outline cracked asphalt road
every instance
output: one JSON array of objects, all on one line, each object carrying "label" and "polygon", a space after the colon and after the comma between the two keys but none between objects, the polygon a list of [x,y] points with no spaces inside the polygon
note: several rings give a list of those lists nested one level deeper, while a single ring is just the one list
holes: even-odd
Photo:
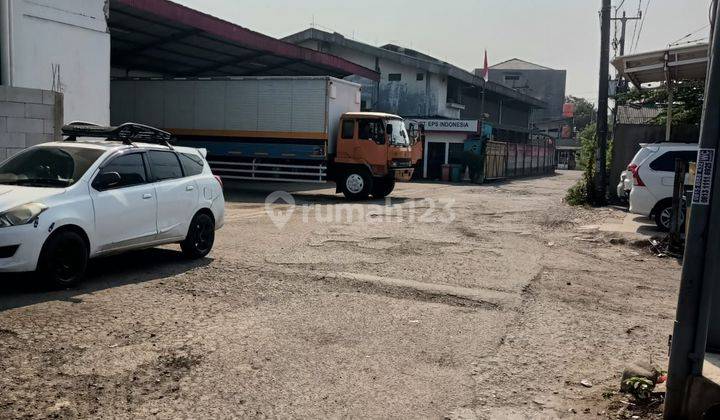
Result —
[{"label": "cracked asphalt road", "polygon": [[[0,418],[273,417],[472,418],[613,416],[602,392],[617,388],[624,363],[640,359],[666,365],[667,338],[672,326],[680,269],[675,261],[657,259],[631,244],[633,239],[587,230],[582,226],[623,219],[620,210],[571,208],[561,202],[566,189],[580,177],[578,172],[560,172],[555,176],[476,186],[427,183],[398,184],[390,205],[379,200],[350,205],[325,187],[291,186],[297,206],[281,230],[267,215],[264,204],[268,184],[227,190],[227,225],[218,232],[214,251],[205,260],[184,262],[173,245],[94,261],[87,282],[77,290],[47,292],[22,278],[0,278]],[[290,207],[279,202],[271,210],[285,214]],[[592,389],[579,385],[583,379],[593,382]]]}]

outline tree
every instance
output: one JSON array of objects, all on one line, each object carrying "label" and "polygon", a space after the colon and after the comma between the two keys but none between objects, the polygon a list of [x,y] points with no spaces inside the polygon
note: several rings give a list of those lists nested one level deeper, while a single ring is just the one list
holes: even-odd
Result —
[{"label": "tree", "polygon": [[590,124],[595,121],[597,112],[593,103],[582,97],[570,96],[566,96],[566,102],[571,103],[575,105],[574,118],[574,126],[576,132],[581,132]]},{"label": "tree", "polygon": [[[699,126],[701,120],[705,86],[704,81],[694,81],[686,80],[676,82],[672,84],[673,94],[673,124]],[[644,107],[655,107],[661,109],[661,113],[651,121],[659,125],[665,125],[667,120],[668,94],[665,82],[656,88],[639,90],[633,89],[616,97],[619,104],[632,105]]]}]

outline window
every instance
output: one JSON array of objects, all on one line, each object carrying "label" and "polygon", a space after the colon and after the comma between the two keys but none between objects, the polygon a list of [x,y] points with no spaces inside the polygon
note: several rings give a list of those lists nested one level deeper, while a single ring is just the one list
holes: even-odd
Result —
[{"label": "window", "polygon": [[38,187],[66,187],[73,184],[82,177],[93,163],[103,154],[105,150],[76,147],[52,147],[48,146],[29,149],[14,156],[0,165],[0,184],[20,185]]},{"label": "window", "polygon": [[180,153],[179,156],[183,169],[185,176],[193,176],[201,174],[203,170],[204,166],[204,161],[200,156],[188,153]]},{"label": "window", "polygon": [[417,73],[416,78],[417,81],[423,81],[425,77],[425,74],[423,73]]},{"label": "window", "polygon": [[520,76],[518,75],[505,75],[504,78],[505,81],[518,81],[520,80]]},{"label": "window", "polygon": [[389,144],[397,146],[404,147],[409,146],[409,138],[403,121],[394,119],[386,122],[393,127],[392,132],[392,136]]},{"label": "window", "polygon": [[361,140],[372,140],[378,143],[384,143],[384,129],[382,120],[376,119],[360,119],[358,127],[358,138]]},{"label": "window", "polygon": [[100,173],[106,173],[117,172],[120,176],[120,182],[111,188],[119,188],[142,184],[146,183],[147,179],[142,154],[138,153],[133,153],[120,156],[110,161],[110,163],[103,167]]},{"label": "window", "polygon": [[183,176],[179,161],[175,153],[167,151],[149,151],[148,154],[151,171],[153,178],[157,181],[180,178]]},{"label": "window", "polygon": [[685,163],[696,161],[697,157],[697,151],[669,151],[653,161],[650,165],[651,169],[656,171],[673,172],[675,171],[675,160],[679,158],[685,161]]},{"label": "window", "polygon": [[346,139],[353,139],[354,137],[355,121],[353,120],[346,120],[348,119],[342,121],[341,138]]},{"label": "window", "polygon": [[392,73],[388,75],[388,80],[391,81],[401,81],[401,74],[399,73]]}]

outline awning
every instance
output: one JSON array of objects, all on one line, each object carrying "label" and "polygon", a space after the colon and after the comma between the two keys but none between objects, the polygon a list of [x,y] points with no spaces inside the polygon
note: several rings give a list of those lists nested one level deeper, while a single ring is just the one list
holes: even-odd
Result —
[{"label": "awning", "polygon": [[338,77],[357,75],[373,80],[379,80],[379,73],[332,55],[305,48],[258,33],[212,16],[166,0],[110,0],[110,9],[108,23],[111,35],[111,67],[126,70],[143,71],[170,77],[251,76],[309,76],[328,75]]},{"label": "awning", "polygon": [[664,82],[669,75],[670,80],[705,80],[708,62],[708,43],[670,48],[669,49],[617,57],[611,62],[621,75],[628,79],[638,88],[644,83]]},{"label": "awning", "polygon": [[707,74],[708,58],[708,51],[709,47],[707,43],[676,47],[663,50],[618,57],[611,62],[623,77],[628,78],[639,90],[642,84],[649,83],[664,82],[668,93],[668,99],[665,140],[670,142],[673,117],[673,91],[671,87],[674,81],[689,80],[704,80]]}]

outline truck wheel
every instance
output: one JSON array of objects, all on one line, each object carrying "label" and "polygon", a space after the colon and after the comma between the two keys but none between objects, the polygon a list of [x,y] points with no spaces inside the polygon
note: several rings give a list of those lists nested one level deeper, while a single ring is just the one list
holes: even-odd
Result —
[{"label": "truck wheel", "polygon": [[391,194],[394,189],[395,185],[395,179],[375,179],[373,185],[372,196],[377,199],[381,199]]},{"label": "truck wheel", "polygon": [[78,234],[72,231],[61,231],[51,236],[47,241],[43,247],[38,262],[37,273],[41,280],[53,287],[58,288],[67,288],[72,287],[81,282],[84,277],[88,261],[88,249],[82,237]]},{"label": "truck wheel", "polygon": [[366,199],[369,195],[372,189],[372,178],[364,170],[350,170],[345,173],[342,182],[342,191],[346,198],[354,200],[359,200]]}]

